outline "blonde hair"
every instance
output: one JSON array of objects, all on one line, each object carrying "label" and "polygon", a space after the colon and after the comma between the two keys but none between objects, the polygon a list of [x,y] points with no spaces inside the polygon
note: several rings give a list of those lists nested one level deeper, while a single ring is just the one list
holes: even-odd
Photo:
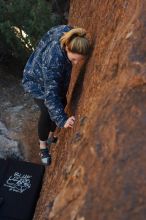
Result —
[{"label": "blonde hair", "polygon": [[67,32],[64,32],[63,36],[60,39],[60,43],[62,48],[63,47],[67,46],[70,52],[75,53],[81,54],[82,55],[86,55],[84,56],[88,55],[90,49],[90,45],[89,41],[86,37],[86,33],[87,34],[85,29],[77,27],[74,27],[74,28]]}]

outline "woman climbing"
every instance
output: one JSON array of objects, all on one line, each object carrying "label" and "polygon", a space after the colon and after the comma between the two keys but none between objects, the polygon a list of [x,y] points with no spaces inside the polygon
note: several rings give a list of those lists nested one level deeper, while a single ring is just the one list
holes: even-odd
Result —
[{"label": "woman climbing", "polygon": [[51,163],[51,155],[49,149],[50,144],[57,141],[57,137],[54,136],[53,133],[57,127],[64,128],[72,128],[75,120],[75,116],[68,117],[64,110],[67,103],[66,95],[69,85],[71,75],[72,65],[77,63],[86,58],[90,49],[90,45],[89,41],[86,37],[86,32],[84,28],[73,27],[69,25],[57,25],[59,26],[52,27],[43,37],[34,51],[31,55],[26,64],[23,75],[22,83],[25,91],[31,94],[34,99],[35,103],[39,106],[40,112],[40,116],[38,122],[38,134],[40,146],[40,152],[41,160],[43,164],[48,165]]}]

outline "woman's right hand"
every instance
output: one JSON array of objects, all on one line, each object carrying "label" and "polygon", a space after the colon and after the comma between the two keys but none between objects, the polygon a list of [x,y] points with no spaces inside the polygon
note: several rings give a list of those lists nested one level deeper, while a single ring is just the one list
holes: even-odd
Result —
[{"label": "woman's right hand", "polygon": [[76,117],[73,116],[69,117],[64,125],[64,129],[65,128],[71,127],[72,129],[75,119],[75,118]]}]

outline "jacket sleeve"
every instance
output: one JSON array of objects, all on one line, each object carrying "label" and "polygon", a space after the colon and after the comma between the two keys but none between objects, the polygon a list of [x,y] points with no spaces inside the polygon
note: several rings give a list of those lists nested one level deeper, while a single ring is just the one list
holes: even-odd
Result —
[{"label": "jacket sleeve", "polygon": [[48,109],[48,111],[53,122],[54,121],[55,122],[57,126],[61,128],[65,126],[64,125],[68,118],[67,114],[65,113],[63,103],[61,102],[60,91],[62,85],[63,87],[63,73],[62,75],[63,67],[63,62],[61,62],[57,56],[52,56],[52,61],[50,63],[48,59],[48,63],[44,62],[42,70],[43,72],[43,76],[45,92],[45,103]]}]

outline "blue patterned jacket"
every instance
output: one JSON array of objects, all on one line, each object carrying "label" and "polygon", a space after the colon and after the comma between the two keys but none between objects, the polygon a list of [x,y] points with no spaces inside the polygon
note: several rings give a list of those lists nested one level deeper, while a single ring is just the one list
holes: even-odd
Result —
[{"label": "blue patterned jacket", "polygon": [[55,122],[58,127],[63,127],[68,117],[64,110],[63,100],[66,99],[66,96],[69,85],[71,75],[72,65],[71,61],[68,58],[65,49],[60,46],[59,38],[62,36],[63,32],[67,32],[73,28],[68,25],[57,25],[59,26],[52,27],[43,37],[34,51],[29,58],[24,69],[22,83],[24,90],[32,95],[32,97],[45,100],[45,105],[47,106],[48,110],[51,120]]}]

